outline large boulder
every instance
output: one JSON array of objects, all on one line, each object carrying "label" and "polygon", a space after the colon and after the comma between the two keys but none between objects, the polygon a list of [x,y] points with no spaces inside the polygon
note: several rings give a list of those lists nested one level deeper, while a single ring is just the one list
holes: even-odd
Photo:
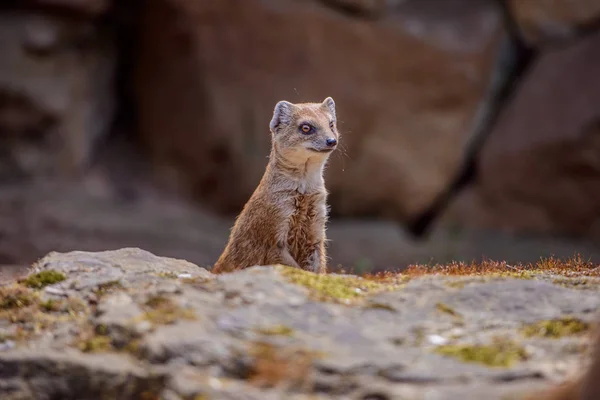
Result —
[{"label": "large boulder", "polygon": [[27,9],[3,9],[0,13],[0,107],[0,145],[3,153],[0,159],[0,181],[21,175],[44,176],[56,174],[68,175],[80,172],[90,161],[94,146],[101,137],[106,134],[112,123],[113,109],[114,43],[110,35],[92,21],[54,13],[42,13]]},{"label": "large boulder", "polygon": [[529,71],[521,86],[502,114],[479,157],[478,184],[470,199],[475,207],[464,207],[464,220],[471,218],[476,225],[529,232],[584,236],[600,234],[600,81],[597,76],[600,69],[600,31],[568,46],[542,54]]},{"label": "large boulder", "polygon": [[589,341],[585,334],[595,319],[599,301],[597,272],[589,264],[568,272],[572,277],[558,277],[560,267],[550,275],[541,270],[523,271],[505,264],[489,264],[479,276],[445,276],[469,267],[456,265],[438,270],[435,276],[420,275],[426,268],[415,268],[411,276],[389,276],[384,280],[368,280],[346,275],[318,275],[280,266],[263,266],[218,276],[182,260],[158,257],[141,249],[125,249],[101,252],[50,253],[35,264],[25,280],[0,286],[0,396],[4,400],[39,398],[58,399],[157,399],[174,400],[207,398],[230,399],[397,399],[415,400],[427,398],[450,400],[523,398],[523,394],[581,370],[582,354]]},{"label": "large boulder", "polygon": [[[488,84],[503,31],[501,18],[494,2],[465,0],[439,1],[408,0],[386,8],[379,2],[270,0],[194,2],[152,0],[144,9],[137,74],[137,94],[141,139],[162,168],[166,180],[222,212],[238,212],[256,186],[264,170],[270,146],[268,123],[275,103],[282,98],[293,102],[321,100],[330,95],[336,100],[343,147],[333,155],[326,176],[333,212],[339,215],[378,215],[402,220],[421,212],[453,177],[462,158],[463,147]],[[359,11],[347,13],[348,7]]]},{"label": "large boulder", "polygon": [[539,45],[559,40],[572,38],[600,21],[600,2],[596,0],[507,0],[508,7],[523,36],[530,44]]}]

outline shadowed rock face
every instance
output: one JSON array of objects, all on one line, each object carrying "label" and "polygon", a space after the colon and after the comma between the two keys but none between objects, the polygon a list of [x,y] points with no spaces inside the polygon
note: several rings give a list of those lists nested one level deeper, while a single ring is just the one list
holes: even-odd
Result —
[{"label": "shadowed rock face", "polygon": [[600,142],[600,83],[596,77],[600,64],[600,33],[594,33],[579,41],[571,43],[542,55],[533,64],[511,102],[503,112],[479,155],[478,182],[475,188],[475,205],[465,206],[462,219],[483,226],[526,232],[560,234],[598,238],[600,234]]},{"label": "shadowed rock face", "polygon": [[[588,339],[584,332],[596,315],[600,282],[594,277],[560,278],[543,273],[519,274],[506,270],[502,275],[454,277],[445,276],[397,277],[382,281],[369,281],[350,276],[332,275],[321,277],[283,267],[255,267],[239,272],[216,276],[186,261],[159,257],[136,248],[102,252],[51,253],[36,263],[25,281],[0,286],[0,397],[10,400],[28,398],[95,399],[184,399],[204,397],[226,399],[305,399],[333,398],[422,399],[433,394],[440,399],[500,399],[512,394],[523,394],[548,384],[548,379],[560,379],[580,369],[581,356]],[[544,324],[552,320],[565,322],[557,338],[543,337],[548,331]]]},{"label": "shadowed rock face", "polygon": [[[114,39],[107,31],[85,19],[81,20],[55,13],[30,12],[21,9],[9,10],[1,9],[0,15],[0,120],[2,154],[0,158],[0,182],[13,181],[25,177],[74,176],[82,173],[91,162],[98,142],[107,134],[112,124],[115,105],[113,86],[115,63]],[[40,0],[40,3],[54,3]]]},{"label": "shadowed rock face", "polygon": [[[376,215],[405,220],[424,210],[455,176],[479,105],[487,89],[504,31],[500,14],[492,1],[451,0],[442,2],[415,0],[389,3],[389,9],[381,2],[315,1],[222,1],[216,4],[160,0],[144,9],[136,83],[140,117],[140,135],[157,163],[177,171],[168,179],[192,191],[202,202],[220,211],[237,213],[249,197],[263,173],[271,143],[267,125],[276,102],[283,99],[298,103],[332,96],[337,104],[342,149],[329,162],[326,178],[334,214],[343,216]],[[362,11],[382,15],[366,19],[359,16]],[[349,8],[360,13],[344,13]]]},{"label": "shadowed rock face", "polygon": [[572,39],[586,29],[600,21],[600,3],[594,0],[533,0],[529,1],[513,0],[508,0],[507,3],[524,39],[534,46],[542,46],[554,42],[567,39]]},{"label": "shadowed rock face", "polygon": [[[332,265],[349,269],[402,268],[410,263],[487,257],[529,262],[548,254],[597,256],[599,246],[574,240],[487,235],[479,231],[456,235],[453,227],[488,228],[598,238],[598,176],[597,53],[598,2],[594,0],[316,0],[180,1],[116,2],[109,0],[11,0],[0,6],[0,264],[27,264],[51,250],[94,250],[135,246],[209,266],[220,256],[233,220],[264,172],[270,142],[267,126],[276,100],[307,101],[333,96],[339,106],[341,147],[329,164],[326,179],[332,214],[330,253]],[[462,183],[476,176],[478,186],[459,196],[475,194],[447,224],[453,228],[418,244],[397,228],[407,222],[434,220],[457,190],[447,190],[467,153],[479,161],[457,180]],[[511,60],[531,58],[533,71],[517,82]],[[504,100],[491,93],[506,80],[516,94]],[[515,26],[525,46],[510,45],[505,37]],[[165,196],[180,211],[164,210]],[[0,266],[0,281],[12,272]],[[214,210],[227,211],[232,214],[218,217]],[[170,184],[180,190],[171,198]],[[369,216],[383,217],[379,221],[363,220]],[[499,123],[488,115],[499,113]],[[189,205],[190,196],[200,201]]]}]

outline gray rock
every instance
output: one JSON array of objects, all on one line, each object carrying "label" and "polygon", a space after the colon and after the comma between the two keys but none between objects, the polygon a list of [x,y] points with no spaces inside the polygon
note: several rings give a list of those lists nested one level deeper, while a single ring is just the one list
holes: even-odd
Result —
[{"label": "gray rock", "polygon": [[[136,399],[144,393],[168,400],[188,399],[197,396],[224,399],[463,399],[501,399],[508,394],[522,394],[562,378],[580,369],[588,336],[568,335],[559,339],[525,337],[519,329],[529,322],[569,316],[592,323],[600,301],[597,284],[583,290],[554,283],[551,276],[541,275],[530,279],[473,277],[468,279],[437,276],[414,278],[402,287],[374,294],[354,304],[314,300],[310,290],[287,281],[278,267],[256,267],[225,275],[215,275],[186,261],[160,257],[139,249],[129,248],[103,252],[51,253],[37,262],[29,273],[55,269],[65,274],[68,279],[39,290],[43,296],[70,306],[35,312],[36,303],[18,312],[16,319],[0,312],[1,345],[0,358],[0,397],[9,399],[36,398],[90,399],[95,398]],[[490,367],[484,364],[466,362],[434,352],[438,343],[474,345],[492,343],[499,336],[521,347],[526,357],[508,367]]]},{"label": "gray rock", "polygon": [[114,39],[88,20],[64,17],[57,14],[17,10],[7,10],[0,14],[0,96],[3,100],[0,110],[0,129],[3,133],[2,144],[9,149],[8,157],[2,159],[0,167],[0,177],[4,178],[24,175],[38,177],[53,176],[67,177],[82,172],[90,163],[93,151],[98,143],[108,132],[113,119],[114,98],[113,85],[116,58]]}]

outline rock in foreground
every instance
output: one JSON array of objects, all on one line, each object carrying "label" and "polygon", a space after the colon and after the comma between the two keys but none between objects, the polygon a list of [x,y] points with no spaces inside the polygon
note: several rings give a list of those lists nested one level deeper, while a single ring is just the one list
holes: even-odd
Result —
[{"label": "rock in foreground", "polygon": [[599,282],[591,269],[566,278],[539,270],[516,271],[507,265],[505,271],[472,276],[402,275],[365,279],[342,275],[319,276],[283,267],[256,267],[239,272],[218,276],[185,261],[158,257],[139,249],[122,249],[117,251],[52,253],[36,263],[26,279],[0,287],[0,398],[5,399],[284,399],[323,398],[358,399],[498,399],[518,396],[579,371],[588,342],[587,333],[597,313]]}]

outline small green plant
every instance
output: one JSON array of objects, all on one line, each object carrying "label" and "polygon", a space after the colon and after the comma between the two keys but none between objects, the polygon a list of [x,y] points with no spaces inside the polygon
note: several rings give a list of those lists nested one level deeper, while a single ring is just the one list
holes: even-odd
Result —
[{"label": "small green plant", "polygon": [[62,273],[54,270],[44,270],[29,276],[23,280],[23,284],[28,287],[38,289],[66,280],[66,276]]}]

